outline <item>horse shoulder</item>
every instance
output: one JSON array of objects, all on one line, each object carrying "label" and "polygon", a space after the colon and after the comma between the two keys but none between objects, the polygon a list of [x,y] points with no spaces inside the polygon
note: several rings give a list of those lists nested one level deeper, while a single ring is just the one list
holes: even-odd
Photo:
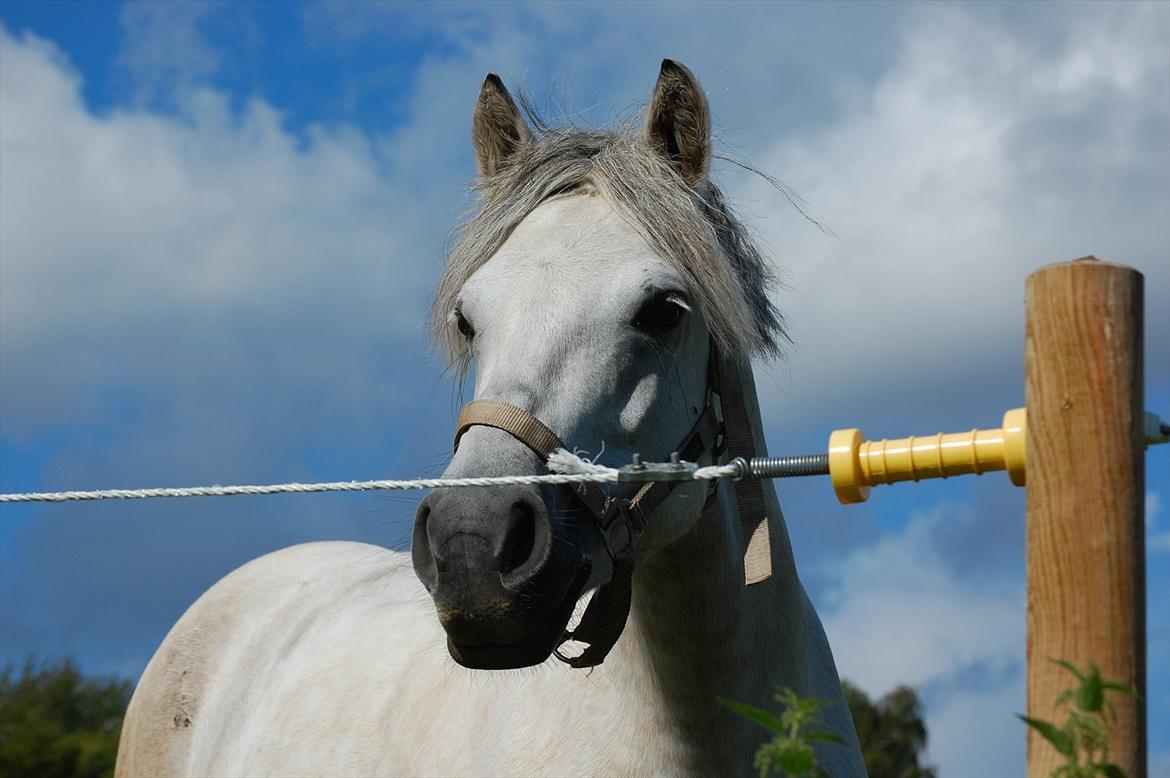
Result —
[{"label": "horse shoulder", "polygon": [[137,685],[125,717],[115,772],[117,776],[182,775],[200,772],[205,756],[198,753],[224,729],[225,706],[241,707],[245,700],[239,699],[255,681],[255,675],[272,669],[265,665],[279,658],[281,647],[297,637],[288,632],[306,621],[306,612],[342,602],[366,589],[382,586],[399,570],[410,567],[408,555],[372,545],[352,542],[314,542],[286,548],[252,560],[224,577],[192,604],[163,640]]}]

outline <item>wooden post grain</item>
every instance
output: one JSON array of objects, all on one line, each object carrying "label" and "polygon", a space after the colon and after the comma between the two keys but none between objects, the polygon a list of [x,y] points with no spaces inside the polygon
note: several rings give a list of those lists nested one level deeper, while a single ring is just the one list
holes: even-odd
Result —
[{"label": "wooden post grain", "polygon": [[[1045,267],[1028,276],[1026,290],[1027,514],[1027,703],[1029,715],[1062,724],[1068,711],[1054,705],[1059,692],[1076,683],[1075,677],[1049,660],[1062,658],[1080,667],[1095,663],[1106,678],[1117,679],[1139,691],[1141,698],[1109,694],[1116,712],[1109,758],[1133,778],[1146,775],[1143,372],[1142,361],[1143,276],[1131,268],[1087,258]],[[1028,728],[1028,776],[1048,776],[1064,759],[1041,736]]]}]

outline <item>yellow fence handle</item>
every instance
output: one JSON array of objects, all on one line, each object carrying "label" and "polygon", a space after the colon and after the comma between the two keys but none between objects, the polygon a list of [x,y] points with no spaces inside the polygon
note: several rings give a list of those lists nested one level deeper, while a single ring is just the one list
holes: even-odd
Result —
[{"label": "yellow fence handle", "polygon": [[[1026,482],[1026,408],[1015,408],[1004,413],[1001,428],[873,441],[866,441],[858,429],[839,429],[830,435],[828,456],[829,473],[839,501],[846,504],[865,502],[873,485],[947,477],[963,474],[1006,470],[1013,484],[1023,486]],[[1145,412],[1144,437],[1147,446],[1167,442],[1170,429],[1155,413]]]}]

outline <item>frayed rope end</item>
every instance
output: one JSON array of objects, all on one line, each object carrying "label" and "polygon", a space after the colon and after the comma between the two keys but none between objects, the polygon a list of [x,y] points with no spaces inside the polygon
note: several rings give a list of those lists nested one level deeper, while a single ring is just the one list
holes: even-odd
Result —
[{"label": "frayed rope end", "polygon": [[559,447],[549,455],[547,465],[550,471],[560,474],[608,474],[614,472],[614,469],[595,464],[590,460]]}]

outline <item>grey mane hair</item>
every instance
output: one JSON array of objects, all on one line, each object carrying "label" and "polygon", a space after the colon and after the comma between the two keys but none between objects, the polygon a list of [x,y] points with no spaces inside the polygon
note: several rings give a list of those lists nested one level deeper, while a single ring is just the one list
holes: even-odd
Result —
[{"label": "grey mane hair", "polygon": [[549,197],[581,186],[596,189],[641,235],[655,252],[685,280],[692,300],[700,309],[718,347],[726,354],[745,361],[754,355],[774,358],[780,354],[779,342],[788,340],[780,315],[767,294],[777,279],[745,227],[733,216],[717,186],[708,180],[698,192],[687,185],[671,163],[647,143],[640,130],[630,125],[611,131],[547,126],[529,111],[536,132],[532,141],[522,145],[495,174],[478,180],[478,208],[458,232],[450,250],[431,310],[430,324],[435,339],[452,366],[463,372],[470,358],[469,348],[450,317],[464,283],[498,251],[519,223]]}]

